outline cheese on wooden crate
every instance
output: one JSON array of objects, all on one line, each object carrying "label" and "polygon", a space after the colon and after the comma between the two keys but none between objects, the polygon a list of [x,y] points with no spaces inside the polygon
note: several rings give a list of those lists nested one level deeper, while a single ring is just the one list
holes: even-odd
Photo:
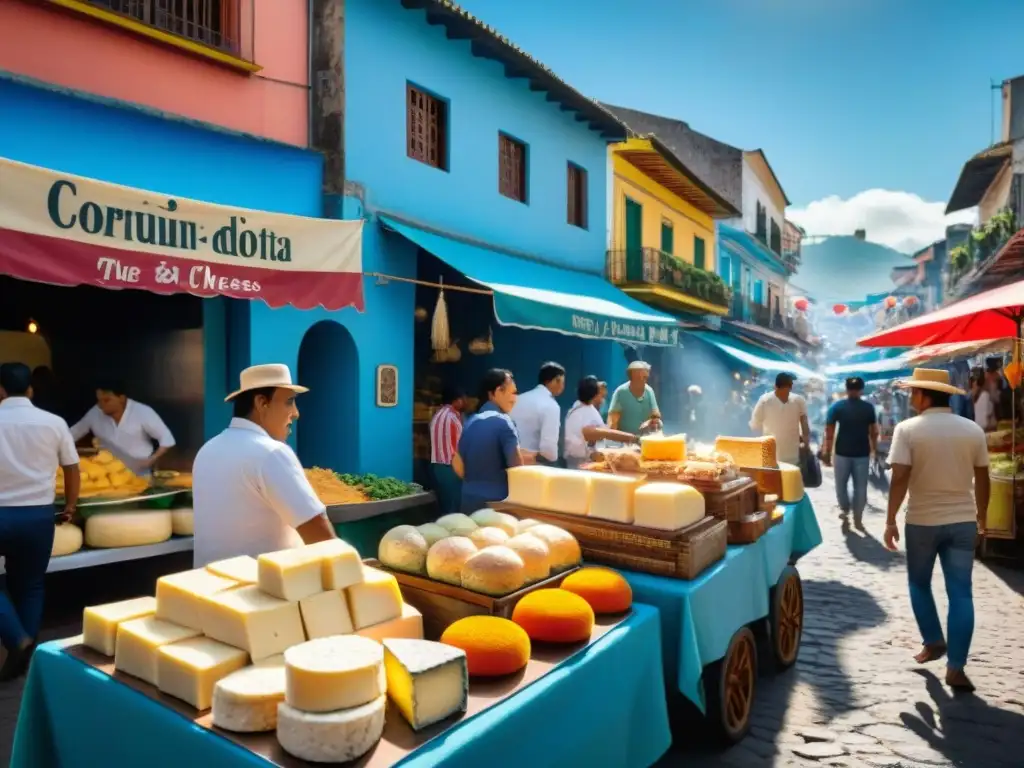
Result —
[{"label": "cheese on wooden crate", "polygon": [[383,642],[388,695],[414,730],[418,731],[457,713],[465,712],[468,704],[468,670],[465,650],[448,645],[424,640],[390,639]]},{"label": "cheese on wooden crate", "polygon": [[520,556],[513,550],[503,545],[495,545],[481,550],[466,561],[462,570],[462,587],[471,591],[496,596],[502,596],[521,589],[526,583],[527,575],[525,564]]},{"label": "cheese on wooden crate", "polygon": [[285,674],[283,660],[278,664],[259,664],[243,668],[219,680],[214,687],[212,699],[212,720],[214,726],[233,732],[248,733],[270,731],[276,729],[278,704],[285,701]]},{"label": "cheese on wooden crate", "polygon": [[760,437],[720,437],[716,438],[715,450],[721,452],[729,454],[733,459],[736,465],[743,467],[759,467],[774,468],[778,467],[775,438],[770,436]]},{"label": "cheese on wooden crate", "polygon": [[589,512],[590,517],[628,524],[634,523],[634,495],[641,482],[640,478],[616,475],[594,473]]},{"label": "cheese on wooden crate", "polygon": [[323,591],[322,556],[306,547],[298,547],[259,555],[258,560],[258,585],[261,590],[270,595],[284,600],[297,601],[309,596]]},{"label": "cheese on wooden crate", "polygon": [[426,561],[426,567],[429,577],[436,580],[460,586],[461,582],[462,570],[466,561],[477,553],[478,549],[473,540],[467,537],[459,536],[451,536],[435,543],[429,550]]},{"label": "cheese on wooden crate", "polygon": [[285,653],[286,702],[292,707],[304,712],[328,712],[362,706],[385,694],[387,689],[382,645],[372,640],[354,635],[323,638],[306,642],[288,649]]},{"label": "cheese on wooden crate", "polygon": [[242,584],[256,584],[258,580],[258,564],[256,559],[248,555],[244,555],[207,564],[206,569],[215,575],[236,581]]},{"label": "cheese on wooden crate", "polygon": [[80,550],[84,541],[82,529],[72,523],[63,523],[55,527],[54,536],[51,552],[51,557],[59,557],[72,554]]},{"label": "cheese on wooden crate", "polygon": [[214,686],[218,681],[230,674],[245,667],[248,662],[248,655],[244,651],[205,637],[196,637],[162,646],[158,650],[158,686],[161,691],[189,703],[200,711],[211,708]]},{"label": "cheese on wooden crate", "polygon": [[398,583],[393,575],[368,566],[363,566],[364,582],[352,585],[345,590],[350,615],[354,626],[357,630],[397,618],[402,615],[402,597]]},{"label": "cheese on wooden crate", "polygon": [[591,481],[593,473],[571,470],[555,470],[548,479],[544,498],[541,508],[556,512],[583,516],[587,514],[590,503],[592,486]]},{"label": "cheese on wooden crate", "polygon": [[299,605],[306,636],[310,640],[325,637],[352,633],[354,629],[343,590],[329,590],[300,600]]},{"label": "cheese on wooden crate", "polygon": [[278,654],[293,646],[306,641],[298,604],[273,597],[263,592],[256,586],[250,585],[212,595],[206,598],[202,613],[203,621],[203,633],[207,636],[246,651],[254,661]]},{"label": "cheese on wooden crate", "polygon": [[348,543],[340,539],[331,539],[306,546],[305,549],[321,558],[322,576],[322,587],[326,590],[346,588],[363,580],[363,570],[361,557],[356,549]]},{"label": "cheese on wooden crate", "polygon": [[805,491],[801,470],[798,466],[780,461],[779,465],[782,483],[782,491],[780,501],[787,503],[794,503],[799,501],[803,498]]},{"label": "cheese on wooden crate", "polygon": [[206,608],[202,598],[224,591],[238,587],[238,582],[218,576],[201,568],[167,575],[159,578],[156,585],[156,616],[161,619],[198,630],[202,630],[202,619],[201,612]]},{"label": "cheese on wooden crate", "polygon": [[511,468],[507,470],[507,474],[509,493],[506,501],[512,504],[541,509],[545,501],[548,483],[556,470],[550,467],[532,465]]},{"label": "cheese on wooden crate", "polygon": [[298,710],[283,702],[278,705],[277,738],[283,749],[295,757],[315,763],[339,763],[351,761],[363,755],[376,745],[383,733],[387,696],[382,694],[378,699],[356,708],[324,713],[309,713]]},{"label": "cheese on wooden crate", "polygon": [[641,454],[642,460],[655,461],[682,462],[686,457],[686,448],[685,435],[679,434],[670,436],[660,435],[651,435],[640,438]]},{"label": "cheese on wooden crate", "polygon": [[156,611],[156,597],[146,596],[137,598],[85,608],[83,614],[83,643],[88,647],[108,657],[114,657],[117,627],[122,622],[154,615]]},{"label": "cheese on wooden crate", "polygon": [[96,548],[116,548],[156,544],[169,540],[172,534],[172,520],[170,511],[166,510],[153,511],[95,513],[85,521],[85,541],[88,546]]},{"label": "cheese on wooden crate", "polygon": [[173,535],[186,536],[192,536],[194,533],[194,514],[192,509],[171,509],[172,531]]},{"label": "cheese on wooden crate", "polygon": [[389,638],[423,639],[424,633],[422,615],[415,607],[403,603],[401,616],[397,618],[357,630],[356,634],[379,642]]},{"label": "cheese on wooden crate", "polygon": [[549,545],[542,539],[527,532],[510,538],[505,545],[520,557],[524,565],[526,579],[528,583],[545,579],[550,576],[552,559]]},{"label": "cheese on wooden crate", "polygon": [[678,483],[649,483],[639,487],[634,494],[634,522],[637,526],[661,530],[674,531],[696,523],[705,516],[705,501],[703,495],[693,487]]},{"label": "cheese on wooden crate", "polygon": [[497,527],[502,529],[510,537],[516,534],[517,519],[512,515],[488,508],[484,508],[472,513],[470,517],[479,527]]},{"label": "cheese on wooden crate", "polygon": [[409,525],[399,525],[387,531],[378,544],[378,558],[381,563],[392,569],[417,574],[425,573],[427,552],[429,547],[426,539],[416,527]]},{"label": "cheese on wooden crate", "polygon": [[199,631],[150,616],[123,622],[118,626],[115,646],[114,665],[116,670],[132,675],[153,685],[158,685],[158,651],[161,646],[199,636]]}]

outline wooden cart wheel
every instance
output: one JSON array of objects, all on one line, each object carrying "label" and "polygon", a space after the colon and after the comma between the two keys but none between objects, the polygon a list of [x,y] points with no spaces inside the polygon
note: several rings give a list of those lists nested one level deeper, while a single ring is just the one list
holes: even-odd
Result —
[{"label": "wooden cart wheel", "polygon": [[743,739],[749,730],[758,673],[757,645],[751,628],[743,627],[734,635],[724,658],[708,667],[705,672],[705,689],[707,693],[707,709],[708,717],[718,736],[728,743],[737,743]]},{"label": "wooden cart wheel", "polygon": [[770,632],[773,655],[777,666],[780,670],[788,669],[796,662],[802,636],[804,605],[801,579],[796,569],[791,565],[785,567],[770,595]]}]

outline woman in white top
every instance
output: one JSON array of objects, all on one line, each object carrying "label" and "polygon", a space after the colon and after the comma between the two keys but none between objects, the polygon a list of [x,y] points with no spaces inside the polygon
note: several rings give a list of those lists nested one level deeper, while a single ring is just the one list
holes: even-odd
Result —
[{"label": "woman in white top", "polygon": [[995,408],[990,393],[986,388],[984,380],[981,376],[972,376],[970,383],[970,388],[974,409],[974,421],[986,431],[993,431],[996,426]]},{"label": "woman in white top", "polygon": [[599,410],[608,388],[594,376],[587,376],[578,384],[577,395],[578,399],[570,409],[565,419],[565,444],[563,454],[568,467],[574,469],[589,461],[595,443],[601,440],[606,440],[624,443],[632,443],[638,441],[634,434],[607,428]]}]

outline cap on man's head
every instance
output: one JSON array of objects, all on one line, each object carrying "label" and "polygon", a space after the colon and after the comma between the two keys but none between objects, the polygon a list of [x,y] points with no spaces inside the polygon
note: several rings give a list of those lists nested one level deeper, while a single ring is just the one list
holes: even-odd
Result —
[{"label": "cap on man's head", "polygon": [[849,391],[863,391],[865,387],[865,381],[860,377],[850,377],[846,379],[846,389]]},{"label": "cap on man's head", "polygon": [[627,371],[635,371],[633,370],[648,371],[648,373],[651,369],[651,364],[641,360],[637,360],[630,363],[627,367]]}]

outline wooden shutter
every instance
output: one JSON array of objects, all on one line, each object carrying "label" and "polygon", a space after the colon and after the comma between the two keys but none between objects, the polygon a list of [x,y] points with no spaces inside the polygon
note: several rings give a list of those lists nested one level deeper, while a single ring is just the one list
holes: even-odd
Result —
[{"label": "wooden shutter", "polygon": [[502,195],[521,202],[526,202],[525,146],[519,142],[499,132],[499,191]]}]

